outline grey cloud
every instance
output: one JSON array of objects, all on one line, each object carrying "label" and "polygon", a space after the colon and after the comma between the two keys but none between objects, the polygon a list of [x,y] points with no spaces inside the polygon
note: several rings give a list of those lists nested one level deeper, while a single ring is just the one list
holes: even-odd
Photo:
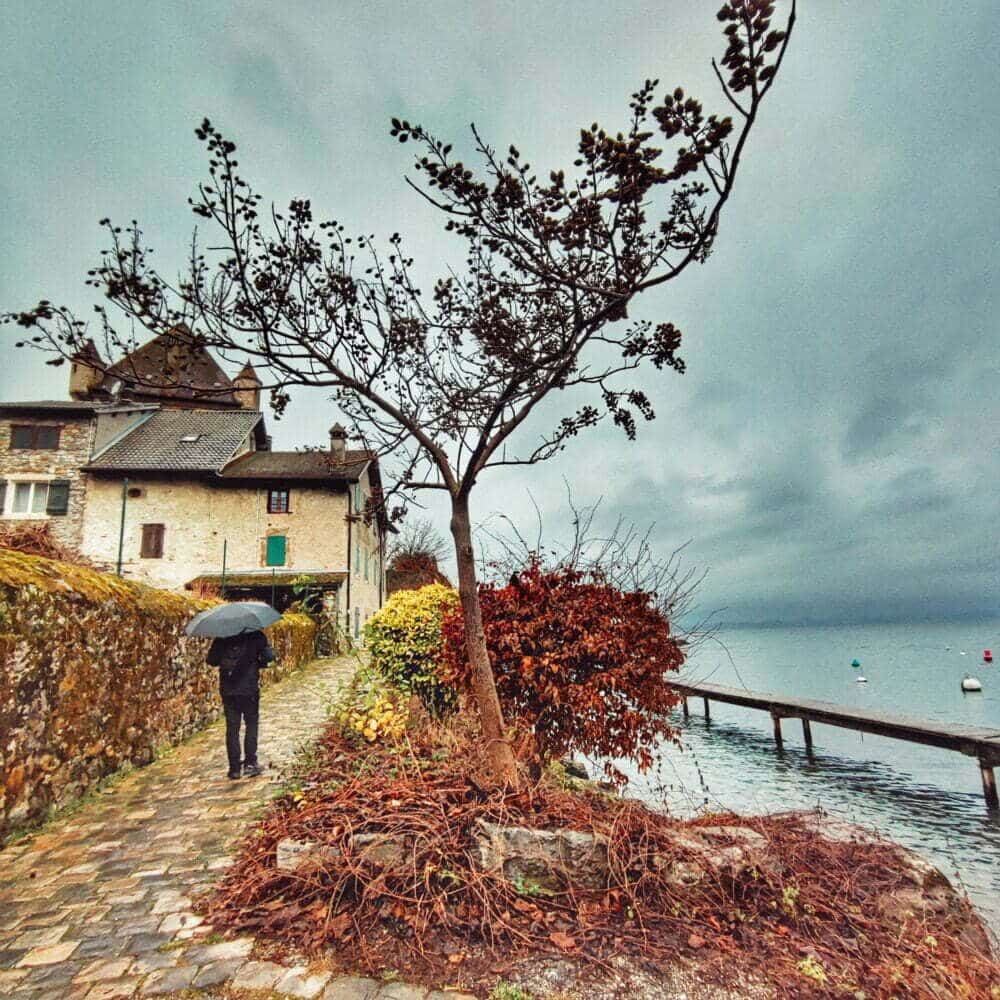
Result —
[{"label": "grey cloud", "polygon": [[[581,504],[604,498],[601,517],[651,524],[661,552],[691,540],[685,559],[709,571],[700,604],[727,608],[730,620],[831,620],[997,613],[1000,476],[996,251],[1000,214],[994,167],[1000,156],[1000,130],[988,127],[1000,75],[990,41],[995,10],[986,0],[955,8],[890,0],[877,4],[805,4],[786,65],[749,147],[710,261],[634,304],[634,318],[674,322],[684,333],[685,376],[645,372],[634,381],[649,394],[659,417],[631,443],[610,426],[583,435],[546,467],[487,472],[472,499],[479,521],[500,509],[533,531],[535,497],[552,538],[567,527],[564,476]],[[342,5],[203,2],[196,9],[95,0],[90,5],[25,5],[0,42],[13,100],[0,103],[0,187],[5,199],[0,309],[24,308],[44,296],[90,312],[83,276],[100,244],[97,218],[141,219],[167,273],[180,265],[193,222],[184,202],[205,166],[191,129],[207,113],[237,139],[245,175],[269,201],[309,196],[319,217],[335,216],[356,232],[402,232],[423,276],[437,275],[461,250],[441,233],[441,220],[402,183],[410,153],[386,135],[390,114],[422,121],[464,151],[471,119],[501,148],[514,141],[541,171],[567,163],[580,125],[624,123],[628,95],[647,75],[682,84],[716,110],[709,56],[720,46],[712,9],[694,5],[555,0],[511,13],[488,3],[370,2],[345,17]],[[63,396],[66,374],[12,348],[0,343],[0,398]],[[272,426],[279,448],[321,441],[336,412],[326,392],[297,393],[285,418]],[[527,445],[579,400],[558,395],[519,436]],[[448,518],[439,497],[424,498],[442,531]]]}]

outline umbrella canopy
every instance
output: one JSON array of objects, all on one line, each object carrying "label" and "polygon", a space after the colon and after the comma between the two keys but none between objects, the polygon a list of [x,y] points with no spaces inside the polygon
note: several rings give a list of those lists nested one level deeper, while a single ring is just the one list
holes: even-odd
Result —
[{"label": "umbrella canopy", "polygon": [[197,614],[185,627],[186,635],[219,638],[231,637],[247,632],[260,630],[280,620],[282,615],[269,605],[262,602],[238,602],[218,606]]}]

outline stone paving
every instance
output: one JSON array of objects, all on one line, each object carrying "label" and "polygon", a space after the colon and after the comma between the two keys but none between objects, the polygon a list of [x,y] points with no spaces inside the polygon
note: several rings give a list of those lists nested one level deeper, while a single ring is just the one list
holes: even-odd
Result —
[{"label": "stone paving", "polygon": [[335,693],[354,670],[356,660],[346,657],[316,661],[262,692],[260,753],[265,777],[228,781],[221,723],[214,724],[160,760],[106,789],[71,815],[48,826],[35,837],[0,851],[0,999],[9,1000],[112,1000],[129,997],[209,996],[201,990],[238,989],[252,995],[345,1000],[456,1000],[463,995],[340,975],[304,966],[289,967],[250,959],[254,939],[223,940],[191,910],[191,897],[207,888],[231,860],[232,845],[255,819],[273,793],[279,769],[291,759],[296,748],[319,732]]}]

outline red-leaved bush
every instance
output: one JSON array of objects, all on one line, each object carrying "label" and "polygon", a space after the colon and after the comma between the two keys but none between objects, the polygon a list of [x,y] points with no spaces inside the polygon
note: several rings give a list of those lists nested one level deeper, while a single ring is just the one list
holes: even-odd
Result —
[{"label": "red-leaved bush", "polygon": [[[632,759],[643,771],[652,764],[651,747],[673,734],[667,715],[679,697],[664,683],[667,672],[677,670],[685,659],[651,593],[619,591],[599,577],[568,569],[545,570],[535,562],[503,587],[481,583],[479,590],[485,633],[500,700],[507,720],[532,733],[534,766],[576,751],[589,755]],[[461,607],[443,620],[442,680],[467,691],[470,671],[465,651],[464,624]],[[608,764],[607,774],[622,783],[626,777]]]}]

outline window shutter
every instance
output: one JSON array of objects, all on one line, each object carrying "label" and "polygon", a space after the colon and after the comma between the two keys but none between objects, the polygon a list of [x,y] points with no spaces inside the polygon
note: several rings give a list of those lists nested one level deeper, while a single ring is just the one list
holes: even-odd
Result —
[{"label": "window shutter", "polygon": [[4,514],[6,509],[5,504],[7,481],[0,478],[0,517]]},{"label": "window shutter", "polygon": [[142,530],[140,558],[163,558],[164,524],[143,524]]},{"label": "window shutter", "polygon": [[11,429],[11,442],[10,447],[13,449],[31,449],[33,446],[34,434],[34,428],[30,425],[13,425]]},{"label": "window shutter", "polygon": [[49,483],[48,498],[46,508],[46,514],[50,516],[64,516],[68,514],[69,497],[71,482],[67,480],[54,480]]},{"label": "window shutter", "polygon": [[276,567],[285,565],[286,557],[286,537],[281,535],[273,535],[266,538],[266,565]]},{"label": "window shutter", "polygon": [[45,426],[36,427],[35,447],[40,450],[57,450],[59,446],[61,427],[57,426]]}]

